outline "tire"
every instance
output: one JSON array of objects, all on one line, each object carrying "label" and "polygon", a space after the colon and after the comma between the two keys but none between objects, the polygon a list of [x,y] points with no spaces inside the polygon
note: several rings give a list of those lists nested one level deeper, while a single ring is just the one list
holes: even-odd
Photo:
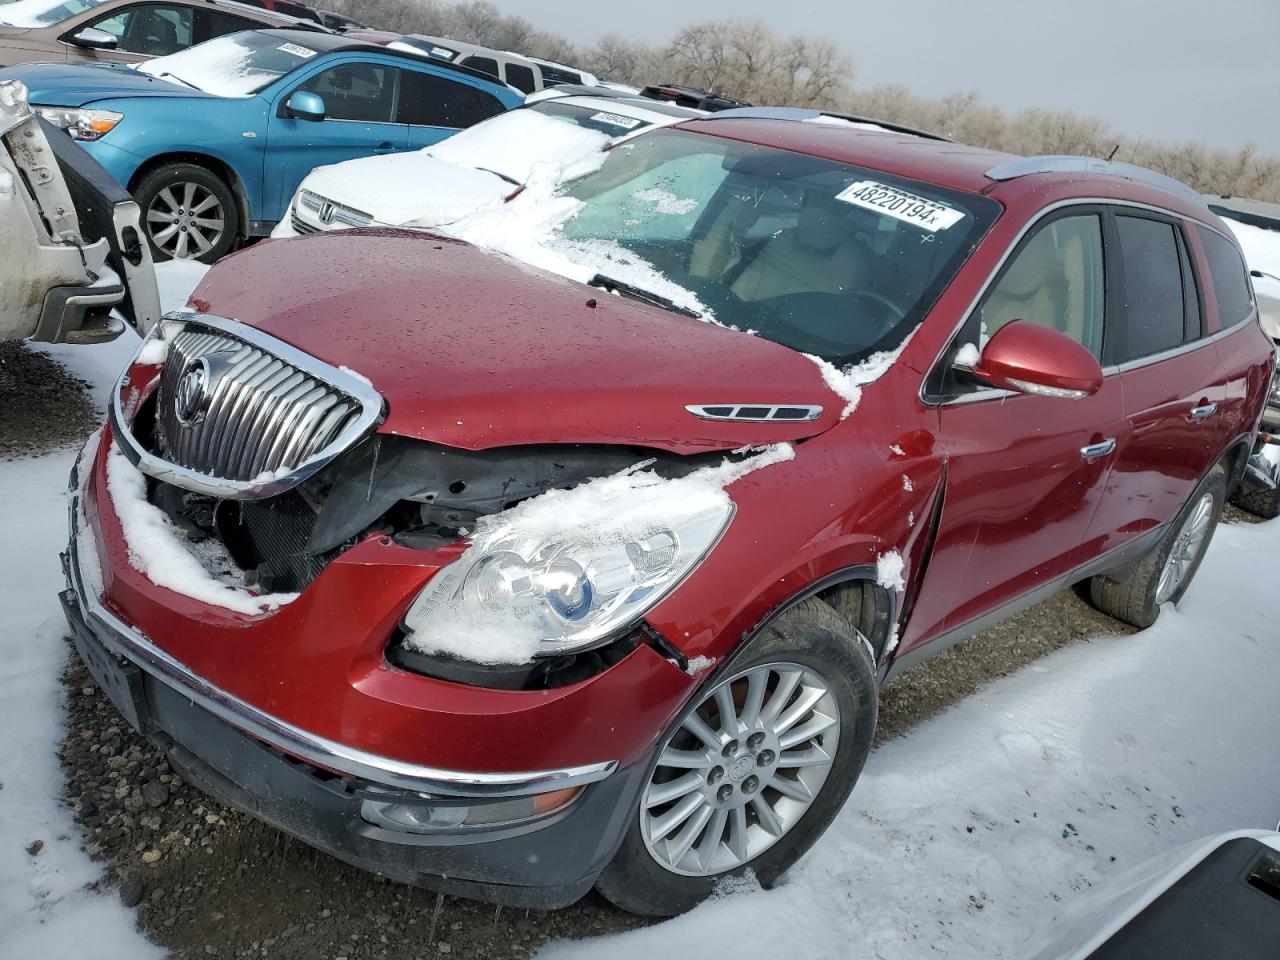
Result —
[{"label": "tire", "polygon": [[206,168],[190,163],[169,163],[151,171],[137,185],[133,192],[141,210],[142,221],[155,262],[176,259],[192,259],[211,264],[231,251],[239,237],[241,226],[239,205],[233,189],[220,177]]},{"label": "tire", "polygon": [[[1143,557],[1119,571],[1093,577],[1089,583],[1089,597],[1093,606],[1107,614],[1139,628],[1147,628],[1157,620],[1161,604],[1178,602],[1192,582],[1210,543],[1225,503],[1227,472],[1223,464],[1216,464],[1198,487],[1159,542]],[[1167,585],[1162,578],[1170,568],[1175,548],[1183,554],[1184,562],[1180,570]],[[1199,538],[1192,545],[1184,538],[1194,526],[1200,530]]]},{"label": "tire", "polygon": [[1231,503],[1253,515],[1264,520],[1270,520],[1280,515],[1280,488],[1269,489],[1256,482],[1252,482],[1246,477],[1240,481],[1231,497]]},{"label": "tire", "polygon": [[[667,917],[689,910],[710,895],[721,880],[751,871],[763,885],[770,886],[821,836],[845,802],[869,754],[876,721],[879,694],[868,643],[825,602],[811,598],[790,609],[760,631],[695,697],[663,738],[618,853],[596,881],[599,892],[619,908],[638,914]],[[738,731],[735,740],[719,729],[720,703],[728,704]],[[700,719],[722,747],[718,754],[689,731]],[[758,689],[759,726],[743,727],[739,719],[751,713],[752,692]],[[786,756],[796,759],[828,758],[830,762],[788,767]],[[758,805],[770,806],[774,830],[767,830]],[[660,789],[669,784],[672,800],[653,803]],[[677,854],[686,830],[692,831],[688,853]],[[676,818],[681,803],[693,809],[683,821]],[[812,735],[792,744],[784,740],[807,731]],[[790,727],[768,721],[769,714],[785,723],[795,713]],[[663,822],[678,825],[660,837]],[[710,838],[718,823],[721,832],[714,843]],[[787,795],[773,786],[787,782]],[[777,694],[784,698],[775,709],[772,703]],[[679,759],[674,768],[662,759]]]}]

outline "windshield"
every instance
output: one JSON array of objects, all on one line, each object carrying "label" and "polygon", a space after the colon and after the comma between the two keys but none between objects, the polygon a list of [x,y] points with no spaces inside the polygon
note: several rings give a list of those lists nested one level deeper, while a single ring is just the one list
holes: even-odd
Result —
[{"label": "windshield", "polygon": [[616,246],[623,257],[639,258],[677,287],[691,292],[716,320],[835,363],[850,363],[898,345],[920,320],[993,221],[1000,207],[994,201],[820,158],[681,131],[659,129],[613,149],[600,169],[566,186],[563,195],[581,201],[581,208],[561,227],[569,250]]},{"label": "windshield", "polygon": [[17,27],[39,28],[55,25],[97,6],[106,0],[18,0],[18,2],[0,8],[0,22]]},{"label": "windshield", "polygon": [[561,121],[601,132],[612,139],[635,134],[652,125],[651,121],[604,109],[568,103],[554,98],[528,105],[527,109],[533,110]]},{"label": "windshield", "polygon": [[226,97],[245,97],[257,93],[281,77],[306,64],[318,52],[294,40],[288,41],[264,32],[242,32],[220,37],[171,55],[156,58],[137,66],[139,72],[164,79],[174,80],[204,92]]}]

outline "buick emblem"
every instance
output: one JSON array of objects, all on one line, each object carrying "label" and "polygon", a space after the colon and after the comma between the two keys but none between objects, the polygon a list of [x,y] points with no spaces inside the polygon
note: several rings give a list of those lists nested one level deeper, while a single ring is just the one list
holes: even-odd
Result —
[{"label": "buick emblem", "polygon": [[333,203],[325,201],[321,204],[318,215],[319,219],[322,223],[328,224],[332,222],[335,208]]},{"label": "buick emblem", "polygon": [[178,379],[174,401],[174,412],[179,422],[185,426],[191,426],[203,415],[209,399],[211,375],[209,361],[205,358],[200,358],[190,362]]}]

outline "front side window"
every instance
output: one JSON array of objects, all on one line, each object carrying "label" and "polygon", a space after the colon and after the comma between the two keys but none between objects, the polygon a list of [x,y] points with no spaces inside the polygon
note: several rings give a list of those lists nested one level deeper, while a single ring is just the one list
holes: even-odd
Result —
[{"label": "front side window", "polygon": [[108,16],[89,25],[117,37],[119,51],[152,56],[166,56],[188,48],[193,44],[193,11],[191,7],[163,4],[141,4],[118,9]]},{"label": "front side window", "polygon": [[281,78],[309,64],[319,53],[296,38],[288,42],[264,32],[243,32],[220,37],[168,56],[160,57],[139,65],[139,72],[169,80],[212,94],[228,97],[244,97],[257,93]]},{"label": "front side window", "polygon": [[1238,324],[1250,317],[1254,308],[1253,294],[1246,267],[1237,246],[1216,232],[1202,226],[1198,230],[1208,263],[1223,330]]},{"label": "front side window", "polygon": [[916,325],[994,220],[999,208],[992,200],[813,156],[675,130],[659,130],[611,150],[601,169],[571,183],[563,193],[582,202],[578,214],[563,224],[562,239],[568,256],[590,259],[605,253],[619,268],[640,261],[695,297],[716,320],[837,363],[857,362],[875,352],[897,346]]},{"label": "front side window", "polygon": [[392,66],[365,62],[338,64],[311,77],[298,88],[316,94],[324,100],[326,119],[376,123],[388,123],[393,121],[400,71]]},{"label": "front side window", "polygon": [[988,293],[979,309],[980,327],[975,334],[980,343],[1014,320],[1023,320],[1058,331],[1080,343],[1098,359],[1102,354],[1105,307],[1105,275],[1101,220],[1098,214],[1063,216],[1043,226],[1025,243]]},{"label": "front side window", "polygon": [[403,70],[396,122],[414,125],[462,129],[501,113],[506,110],[495,97],[464,82],[423,72]]},{"label": "front side window", "polygon": [[1120,363],[1153,355],[1180,345],[1185,340],[1185,303],[1177,228],[1168,222],[1122,215],[1116,218],[1124,280],[1124,317],[1116,338],[1116,344],[1112,359]]}]

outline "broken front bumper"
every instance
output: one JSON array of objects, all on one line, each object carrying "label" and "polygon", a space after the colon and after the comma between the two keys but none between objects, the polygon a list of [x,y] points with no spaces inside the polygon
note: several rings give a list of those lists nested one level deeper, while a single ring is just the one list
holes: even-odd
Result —
[{"label": "broken front bumper", "polygon": [[[648,753],[622,770],[612,761],[516,772],[475,772],[441,768],[381,755],[316,734],[259,708],[196,673],[123,618],[97,589],[98,550],[106,550],[83,507],[77,471],[95,466],[89,461],[73,470],[70,494],[70,541],[63,559],[68,586],[60,597],[81,658],[128,723],[164,749],[172,766],[198,788],[344,861],[391,878],[448,893],[507,904],[545,908],[564,906],[582,897],[612,857],[633,817],[650,759]],[[568,804],[536,818],[469,827],[410,832],[368,819],[366,804],[478,807],[581,787]],[[477,758],[493,753],[497,744],[472,744]],[[486,691],[480,695],[509,703],[510,693]],[[516,725],[508,733],[513,742],[530,733]]]},{"label": "broken front bumper", "polygon": [[119,314],[143,334],[159,316],[159,300],[150,252],[141,239],[139,209],[126,190],[63,133],[34,115],[26,101],[26,89],[17,81],[0,81],[0,248],[0,339],[31,339],[47,342],[90,343],[114,340],[125,328]]}]

